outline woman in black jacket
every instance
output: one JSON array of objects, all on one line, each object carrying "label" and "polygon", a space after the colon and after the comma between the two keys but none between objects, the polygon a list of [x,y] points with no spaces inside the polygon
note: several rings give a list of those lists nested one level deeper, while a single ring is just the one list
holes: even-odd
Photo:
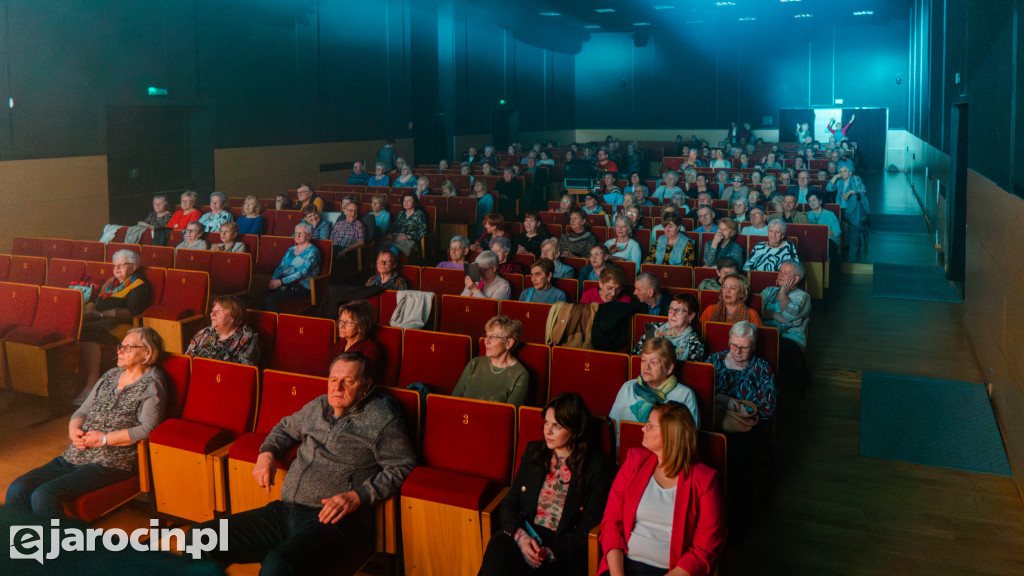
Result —
[{"label": "woman in black jacket", "polygon": [[591,432],[590,412],[579,394],[567,393],[553,398],[544,408],[544,441],[531,442],[525,450],[514,480],[502,504],[500,514],[502,530],[492,537],[486,551],[479,575],[585,575],[587,570],[587,539],[589,530],[601,520],[612,477],[604,456],[595,444],[596,433]]}]

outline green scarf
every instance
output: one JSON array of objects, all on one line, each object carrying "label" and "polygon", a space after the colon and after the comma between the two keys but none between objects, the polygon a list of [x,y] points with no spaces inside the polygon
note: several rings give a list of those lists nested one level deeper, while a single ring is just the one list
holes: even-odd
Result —
[{"label": "green scarf", "polygon": [[631,411],[637,419],[636,422],[646,423],[650,413],[654,405],[665,401],[668,395],[676,386],[678,382],[675,376],[671,375],[658,388],[652,388],[643,381],[642,376],[638,376],[634,384],[633,390],[636,396],[641,399],[629,407]]}]

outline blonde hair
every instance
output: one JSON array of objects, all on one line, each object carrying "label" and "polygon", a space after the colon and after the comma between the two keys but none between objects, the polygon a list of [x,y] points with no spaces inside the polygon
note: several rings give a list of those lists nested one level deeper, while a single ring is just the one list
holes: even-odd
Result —
[{"label": "blonde hair", "polygon": [[691,412],[684,404],[674,401],[671,401],[654,406],[652,410],[659,412],[662,441],[662,470],[668,478],[674,478],[679,476],[688,477],[697,459],[697,432],[695,422]]},{"label": "blonde hair", "polygon": [[[249,195],[244,199],[242,207],[242,212],[244,216],[252,217],[257,216],[262,212],[262,206],[257,197],[253,195]],[[253,205],[253,210],[249,210],[246,208]]]}]

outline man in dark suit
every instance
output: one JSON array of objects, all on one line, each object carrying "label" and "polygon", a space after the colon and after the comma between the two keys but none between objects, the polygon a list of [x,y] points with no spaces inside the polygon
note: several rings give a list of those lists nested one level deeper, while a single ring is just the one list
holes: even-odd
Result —
[{"label": "man in dark suit", "polygon": [[821,193],[818,188],[810,186],[810,174],[805,170],[799,172],[797,176],[797,184],[788,187],[787,192],[789,194],[793,194],[797,196],[797,203],[807,203],[807,196],[811,191]]}]

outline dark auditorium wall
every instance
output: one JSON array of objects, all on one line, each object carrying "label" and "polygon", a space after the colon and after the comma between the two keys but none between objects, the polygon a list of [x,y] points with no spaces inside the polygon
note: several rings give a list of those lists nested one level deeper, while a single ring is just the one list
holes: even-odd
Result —
[{"label": "dark auditorium wall", "polygon": [[951,110],[955,104],[967,104],[969,118],[968,149],[965,324],[989,386],[993,406],[1019,490],[1024,494],[1024,356],[1020,352],[1024,342],[1024,267],[1021,258],[1024,237],[1024,101],[1024,16],[1015,0],[992,0],[982,3],[965,0],[915,0],[913,44],[922,46],[914,60],[914,95],[910,115],[910,131],[927,145],[925,157],[930,159],[945,186],[950,187],[948,168],[951,145]]},{"label": "dark auditorium wall", "polygon": [[[653,27],[646,47],[635,47],[630,33],[594,34],[578,56],[576,69],[577,125],[581,128],[727,128],[732,121],[750,121],[754,128],[769,128],[761,120],[767,116],[777,121],[779,108],[816,106],[831,107],[889,107],[889,128],[899,129],[907,126],[909,20],[899,19],[879,24],[851,19],[837,27],[812,21],[796,21],[783,27],[767,22],[735,22],[728,28],[684,24],[676,27]],[[843,105],[832,105],[836,97],[844,100]]]}]

